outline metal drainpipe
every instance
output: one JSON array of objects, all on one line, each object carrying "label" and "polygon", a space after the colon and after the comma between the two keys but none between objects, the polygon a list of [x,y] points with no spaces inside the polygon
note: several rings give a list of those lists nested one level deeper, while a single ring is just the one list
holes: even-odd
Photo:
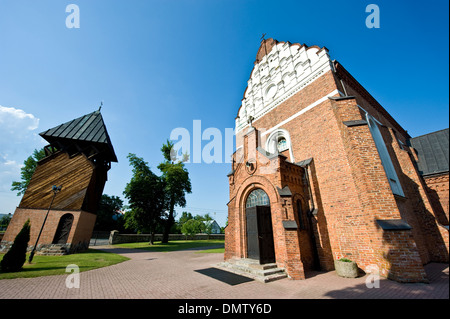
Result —
[{"label": "metal drainpipe", "polygon": [[308,163],[305,167],[305,171],[306,175],[305,174],[308,190],[308,191],[311,201],[311,209],[310,213],[311,215],[315,208],[314,201],[312,194],[310,182],[309,177],[309,165]]}]

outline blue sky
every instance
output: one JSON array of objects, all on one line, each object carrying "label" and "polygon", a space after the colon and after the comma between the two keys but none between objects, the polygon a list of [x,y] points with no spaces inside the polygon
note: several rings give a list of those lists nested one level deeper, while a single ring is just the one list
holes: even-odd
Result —
[{"label": "blue sky", "polygon": [[[280,41],[296,42],[327,47],[332,58],[338,60],[388,111],[413,137],[449,127],[449,14],[448,1],[413,2],[409,1],[274,1],[234,0],[106,1],[50,0],[44,1],[0,0],[0,213],[13,213],[21,198],[10,191],[11,181],[20,179],[20,165],[33,150],[45,145],[37,133],[96,110],[103,100],[102,113],[119,161],[112,165],[104,193],[123,197],[122,192],[132,173],[125,155],[132,152],[144,158],[157,174],[156,166],[163,160],[160,148],[174,128],[181,127],[192,132],[193,120],[201,120],[202,129],[215,126],[224,134],[226,128],[232,128],[263,33]],[[194,192],[187,196],[187,209],[195,214],[211,213],[221,225],[225,225],[228,196],[228,181],[226,175],[231,169],[228,163],[187,163]],[[380,7],[380,29],[366,28],[366,6],[373,3]],[[80,10],[80,29],[66,28],[66,5],[77,4]]]}]

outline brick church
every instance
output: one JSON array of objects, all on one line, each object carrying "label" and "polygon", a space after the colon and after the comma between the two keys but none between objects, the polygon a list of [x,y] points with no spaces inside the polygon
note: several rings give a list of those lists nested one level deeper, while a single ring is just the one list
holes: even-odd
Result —
[{"label": "brick church", "polygon": [[449,262],[448,129],[413,138],[340,63],[330,58],[327,48],[267,39],[262,41],[236,119],[236,149],[232,159],[232,171],[228,174],[230,194],[225,246],[225,261],[253,260],[260,264],[276,263],[292,279],[305,279],[309,270],[334,270],[334,260],[344,257],[355,261],[360,269],[365,270],[375,265],[381,276],[402,282],[428,282],[424,265],[431,262]]}]

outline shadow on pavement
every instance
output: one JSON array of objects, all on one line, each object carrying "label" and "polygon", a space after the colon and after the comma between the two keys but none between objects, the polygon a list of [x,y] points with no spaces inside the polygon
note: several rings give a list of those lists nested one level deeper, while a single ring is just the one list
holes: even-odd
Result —
[{"label": "shadow on pavement", "polygon": [[215,279],[233,286],[247,282],[253,281],[253,279],[239,275],[219,269],[215,268],[208,268],[204,269],[196,270],[194,271]]}]

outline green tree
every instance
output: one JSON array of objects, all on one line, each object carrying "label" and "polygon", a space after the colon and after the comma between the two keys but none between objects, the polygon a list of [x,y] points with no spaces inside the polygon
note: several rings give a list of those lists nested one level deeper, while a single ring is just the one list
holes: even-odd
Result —
[{"label": "green tree", "polygon": [[178,221],[178,224],[181,230],[182,225],[186,222],[191,219],[193,219],[193,217],[191,213],[187,212],[182,212],[182,214]]},{"label": "green tree", "polygon": [[213,219],[209,213],[207,213],[203,216],[203,220],[206,221],[212,221]]},{"label": "green tree", "polygon": [[30,218],[24,224],[20,232],[16,236],[12,246],[3,258],[0,264],[0,267],[3,272],[16,272],[21,270],[23,265],[26,260],[26,253],[28,245],[30,238]]},{"label": "green tree", "polygon": [[196,215],[194,218],[202,222],[205,226],[202,230],[201,232],[204,233],[211,234],[212,228],[212,223],[213,219],[208,212],[207,214],[203,215]]},{"label": "green tree", "polygon": [[115,229],[120,228],[118,222],[120,219],[121,214],[118,212],[122,209],[123,201],[117,196],[110,196],[106,194],[103,194],[100,201],[94,230],[98,230],[109,231]]},{"label": "green tree", "polygon": [[190,219],[184,223],[181,229],[182,233],[192,238],[195,234],[202,233],[204,233],[206,229],[205,223],[202,220],[198,219]]},{"label": "green tree", "polygon": [[127,206],[127,210],[125,212],[123,217],[124,223],[124,228],[129,231],[134,232],[138,232],[139,228],[134,217],[131,209]]},{"label": "green tree", "polygon": [[[180,228],[182,233],[186,235],[192,235],[198,233],[204,233],[211,234],[212,230],[212,223],[213,219],[209,213],[202,215],[198,215],[192,216],[192,214],[187,212],[183,212],[178,222]],[[188,222],[189,222],[185,228],[184,225]],[[190,221],[194,220],[195,222]]]},{"label": "green tree", "polygon": [[191,193],[191,184],[188,172],[184,165],[184,161],[188,159],[187,155],[185,154],[182,161],[176,161],[175,152],[173,148],[174,144],[167,139],[167,143],[162,146],[161,150],[164,156],[165,161],[157,166],[162,173],[162,178],[165,182],[165,194],[167,202],[166,203],[168,211],[168,215],[165,222],[162,242],[167,244],[170,231],[175,222],[174,215],[174,210],[175,206],[186,207],[185,193]]},{"label": "green tree", "polygon": [[21,181],[19,182],[13,181],[11,189],[13,191],[17,191],[17,196],[20,196],[24,194],[30,182],[32,176],[37,166],[37,162],[45,157],[45,153],[44,148],[39,150],[35,149],[32,155],[27,158],[24,162],[24,166],[21,169]]},{"label": "green tree", "polygon": [[182,212],[182,214],[180,218],[175,223],[175,228],[176,229],[172,228],[171,233],[176,233],[180,234],[182,233],[181,229],[184,223],[189,220],[194,218],[193,217],[192,214],[188,212]]},{"label": "green tree", "polygon": [[221,227],[221,233],[224,234],[225,233],[225,229],[228,225],[228,215],[226,221],[226,222],[224,227]]},{"label": "green tree", "polygon": [[149,244],[153,244],[154,235],[157,225],[161,222],[161,218],[164,212],[165,202],[165,192],[164,194],[165,185],[164,180],[153,173],[146,162],[134,154],[130,154],[126,157],[129,159],[133,174],[129,183],[127,184],[123,193],[128,200],[130,210],[126,217],[126,223],[127,227],[134,226],[138,231],[147,230],[153,235]]},{"label": "green tree", "polygon": [[9,215],[4,215],[0,220],[0,230],[2,230],[6,229],[10,222],[12,217],[11,218],[11,214],[7,214]]}]

